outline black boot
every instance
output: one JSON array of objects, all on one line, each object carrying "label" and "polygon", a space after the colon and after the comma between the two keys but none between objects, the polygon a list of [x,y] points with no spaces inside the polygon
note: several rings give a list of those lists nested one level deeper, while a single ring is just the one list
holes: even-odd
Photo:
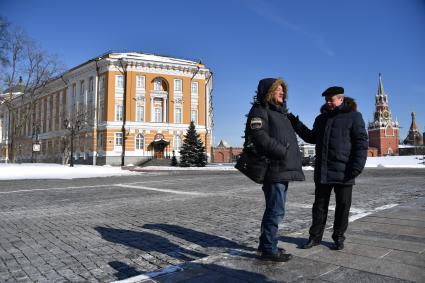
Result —
[{"label": "black boot", "polygon": [[274,254],[270,253],[266,253],[262,252],[260,256],[260,259],[267,261],[282,262],[286,262],[292,259],[292,255],[290,254],[285,253],[280,250],[278,250],[278,252]]},{"label": "black boot", "polygon": [[[256,253],[258,256],[261,256],[262,252],[260,248],[257,248]],[[278,247],[278,251],[284,253],[286,253],[286,250],[283,248]]]},{"label": "black boot", "polygon": [[332,247],[330,248],[333,250],[343,250],[344,248],[344,243],[342,242],[336,241]]},{"label": "black boot", "polygon": [[320,241],[315,240],[311,238],[309,238],[309,240],[301,247],[304,249],[309,249],[320,244]]}]

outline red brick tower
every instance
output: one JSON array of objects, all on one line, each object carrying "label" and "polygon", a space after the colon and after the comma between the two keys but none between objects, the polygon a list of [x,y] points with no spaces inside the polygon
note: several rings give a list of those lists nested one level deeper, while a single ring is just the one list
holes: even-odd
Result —
[{"label": "red brick tower", "polygon": [[419,130],[416,123],[416,116],[415,112],[413,112],[411,113],[412,119],[411,125],[409,131],[409,132],[405,140],[404,139],[404,144],[415,145],[423,145],[423,138],[419,131]]},{"label": "red brick tower", "polygon": [[388,106],[388,97],[384,90],[381,77],[381,74],[379,74],[379,79],[378,92],[375,98],[375,104],[374,121],[369,123],[368,127],[369,141],[369,147],[376,148],[379,156],[388,155],[398,155],[398,141],[399,133],[398,122],[392,120],[391,113]]}]

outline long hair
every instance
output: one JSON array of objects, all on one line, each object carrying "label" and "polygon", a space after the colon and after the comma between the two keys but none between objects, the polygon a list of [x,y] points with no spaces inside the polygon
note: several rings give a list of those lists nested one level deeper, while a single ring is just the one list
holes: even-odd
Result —
[{"label": "long hair", "polygon": [[269,89],[266,97],[266,101],[270,102],[273,100],[273,96],[274,90],[275,92],[278,87],[278,86],[282,86],[284,94],[284,101],[286,101],[288,97],[287,91],[288,89],[286,82],[281,78],[278,78],[272,85]]}]

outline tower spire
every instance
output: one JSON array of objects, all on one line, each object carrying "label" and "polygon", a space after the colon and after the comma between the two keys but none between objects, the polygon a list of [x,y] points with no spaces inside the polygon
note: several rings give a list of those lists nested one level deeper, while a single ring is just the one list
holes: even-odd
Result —
[{"label": "tower spire", "polygon": [[417,113],[413,112],[411,113],[412,119],[410,130],[416,131],[419,132],[419,131],[416,124],[416,114]]},{"label": "tower spire", "polygon": [[379,80],[378,91],[378,95],[384,95],[385,92],[384,91],[382,80],[381,75],[381,73],[379,73]]}]

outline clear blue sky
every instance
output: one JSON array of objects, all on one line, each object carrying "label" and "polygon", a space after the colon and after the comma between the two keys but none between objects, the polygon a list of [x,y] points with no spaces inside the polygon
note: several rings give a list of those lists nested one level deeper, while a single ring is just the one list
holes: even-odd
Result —
[{"label": "clear blue sky", "polygon": [[245,119],[259,79],[266,77],[282,76],[289,84],[289,110],[299,115],[307,125],[311,126],[323,102],[321,91],[332,85],[342,85],[347,95],[356,98],[366,122],[373,119],[374,99],[378,84],[378,73],[382,73],[384,88],[389,96],[390,109],[402,126],[400,138],[404,139],[410,126],[412,110],[417,113],[417,122],[421,132],[425,131],[425,0],[373,0],[343,1],[339,0],[309,1],[248,1],[238,0],[216,1],[104,1],[60,1],[0,0],[0,14],[7,17],[9,21],[24,28],[32,38],[39,42],[48,52],[58,54],[69,68],[77,65],[109,50],[118,51],[137,51],[167,55],[189,59],[201,59],[214,73],[214,142],[224,139],[234,146],[241,145]]}]

